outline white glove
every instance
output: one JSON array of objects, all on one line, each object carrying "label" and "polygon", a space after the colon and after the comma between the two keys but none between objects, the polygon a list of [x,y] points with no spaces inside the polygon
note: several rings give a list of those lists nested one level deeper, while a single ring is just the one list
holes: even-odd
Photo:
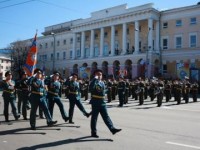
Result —
[{"label": "white glove", "polygon": [[13,90],[14,90],[14,87],[13,86],[9,86],[8,89]]}]

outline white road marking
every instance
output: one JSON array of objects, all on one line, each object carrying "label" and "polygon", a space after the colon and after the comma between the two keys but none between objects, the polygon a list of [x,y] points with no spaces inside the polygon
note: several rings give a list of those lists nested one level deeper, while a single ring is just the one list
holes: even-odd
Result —
[{"label": "white road marking", "polygon": [[161,108],[166,109],[176,110],[185,111],[196,112],[200,112],[200,110],[196,110],[186,109],[179,109],[166,106],[162,106]]},{"label": "white road marking", "polygon": [[196,146],[188,145],[179,143],[169,142],[169,141],[165,143],[167,144],[175,145],[179,146],[186,147],[194,149],[200,149],[200,147]]}]

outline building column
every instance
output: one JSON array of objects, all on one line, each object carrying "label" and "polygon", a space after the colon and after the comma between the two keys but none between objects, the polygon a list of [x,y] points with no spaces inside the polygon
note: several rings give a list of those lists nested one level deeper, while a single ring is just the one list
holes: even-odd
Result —
[{"label": "building column", "polygon": [[100,31],[100,55],[98,56],[102,57],[103,56],[104,42],[104,28],[102,27]]},{"label": "building column", "polygon": [[153,47],[153,20],[154,19],[150,18],[148,20],[148,50],[151,51],[152,51]]},{"label": "building column", "polygon": [[123,28],[122,26],[123,30],[122,39],[122,43],[123,47],[122,45],[123,49],[122,47],[123,50],[122,53],[123,54],[121,55],[126,54],[127,48],[127,24],[125,23],[123,23]]},{"label": "building column", "polygon": [[113,24],[111,27],[111,56],[114,56],[115,52],[115,27]]},{"label": "building column", "polygon": [[94,54],[94,30],[92,28],[91,32],[91,36],[90,39],[91,37],[90,44],[90,58],[93,58]]},{"label": "building column", "polygon": [[155,46],[157,46],[155,48],[158,53],[160,51],[159,38],[160,32],[159,34],[160,30],[160,24],[159,19],[156,23],[156,42]]},{"label": "building column", "polygon": [[73,46],[72,55],[72,59],[75,59],[76,49],[76,33],[74,33],[73,36]]},{"label": "building column", "polygon": [[85,33],[84,30],[81,34],[81,58],[84,58],[85,56],[85,50],[84,52],[85,48]]},{"label": "building column", "polygon": [[139,53],[139,21],[135,21],[135,30],[134,28],[135,36],[134,40],[135,38],[135,47],[134,45],[135,49],[135,53]]}]

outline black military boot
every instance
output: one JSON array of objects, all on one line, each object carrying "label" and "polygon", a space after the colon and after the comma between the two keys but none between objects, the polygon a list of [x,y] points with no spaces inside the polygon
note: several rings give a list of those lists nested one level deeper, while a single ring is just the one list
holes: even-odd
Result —
[{"label": "black military boot", "polygon": [[91,137],[99,138],[99,137],[96,132],[92,132],[91,135]]},{"label": "black military boot", "polygon": [[58,122],[56,121],[51,121],[46,124],[50,127],[51,126],[52,126]]},{"label": "black military boot", "polygon": [[111,130],[111,131],[113,135],[116,134],[116,133],[121,131],[123,129],[118,129],[114,128],[112,129]]}]

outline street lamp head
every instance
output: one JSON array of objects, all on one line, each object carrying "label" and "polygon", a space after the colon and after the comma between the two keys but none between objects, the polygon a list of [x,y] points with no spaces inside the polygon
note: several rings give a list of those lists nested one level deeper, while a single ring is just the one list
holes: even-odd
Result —
[{"label": "street lamp head", "polygon": [[135,31],[139,31],[139,29],[135,29]]},{"label": "street lamp head", "polygon": [[55,33],[53,32],[51,32],[51,35],[55,35]]}]

